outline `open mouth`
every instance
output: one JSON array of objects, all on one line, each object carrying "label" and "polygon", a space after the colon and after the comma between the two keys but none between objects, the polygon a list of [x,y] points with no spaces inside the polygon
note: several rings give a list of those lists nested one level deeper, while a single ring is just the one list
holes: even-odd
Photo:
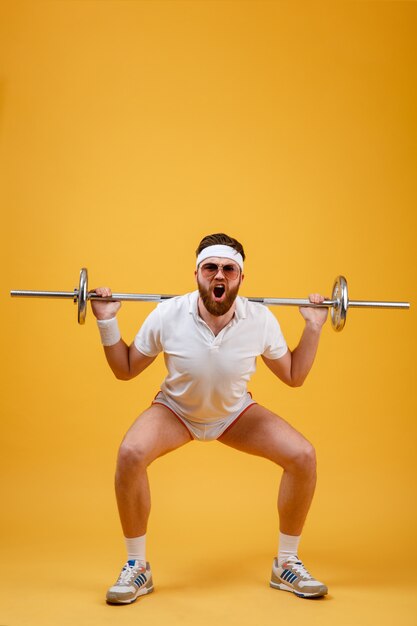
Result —
[{"label": "open mouth", "polygon": [[225,286],[222,284],[218,284],[220,285],[216,285],[213,289],[213,293],[216,300],[221,300],[225,293]]}]

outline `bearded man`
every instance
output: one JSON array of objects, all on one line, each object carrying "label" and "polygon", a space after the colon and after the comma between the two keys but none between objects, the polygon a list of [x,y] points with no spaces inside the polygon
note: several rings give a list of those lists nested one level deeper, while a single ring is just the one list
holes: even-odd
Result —
[{"label": "bearded man", "polygon": [[[109,604],[128,604],[153,590],[152,572],[145,553],[147,525],[150,511],[150,495],[147,468],[155,459],[193,440],[218,441],[239,450],[266,458],[283,468],[278,498],[278,510],[280,525],[278,552],[273,561],[270,586],[306,598],[327,595],[327,587],[312,577],[298,556],[298,545],[316,485],[316,465],[314,448],[303,436],[284,420],[256,402],[247,390],[247,384],[256,367],[256,358],[261,356],[266,365],[278,378],[291,387],[301,386],[314,363],[322,328],[327,318],[327,308],[300,307],[306,325],[298,345],[292,352],[288,347],[275,316],[264,306],[237,295],[243,279],[244,249],[236,239],[221,233],[204,237],[198,246],[195,274],[198,290],[163,302],[157,306],[147,318],[130,346],[121,339],[116,316],[121,302],[91,301],[109,366],[118,379],[131,380],[151,364],[160,352],[164,353],[167,375],[150,407],[139,416],[127,433],[119,449],[115,480],[118,508],[127,551],[127,560],[115,584],[108,590],[106,598]],[[111,290],[106,286],[95,290],[98,295],[111,297]],[[325,298],[314,293],[309,301],[320,304]]]}]

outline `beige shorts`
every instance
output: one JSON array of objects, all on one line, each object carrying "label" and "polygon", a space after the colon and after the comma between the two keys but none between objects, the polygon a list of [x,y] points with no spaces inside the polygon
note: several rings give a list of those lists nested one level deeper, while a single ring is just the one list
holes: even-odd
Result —
[{"label": "beige shorts", "polygon": [[247,393],[243,404],[239,411],[228,416],[217,420],[205,423],[197,422],[190,419],[179,416],[172,407],[168,398],[160,391],[155,398],[152,404],[160,404],[166,406],[186,427],[194,439],[202,441],[209,441],[218,439],[222,435],[241,417],[248,408],[256,403],[252,398],[251,394]]}]

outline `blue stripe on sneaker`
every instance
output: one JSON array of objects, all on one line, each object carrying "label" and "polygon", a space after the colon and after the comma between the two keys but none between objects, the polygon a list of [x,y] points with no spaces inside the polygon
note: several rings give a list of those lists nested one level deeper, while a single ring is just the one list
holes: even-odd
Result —
[{"label": "blue stripe on sneaker", "polygon": [[294,583],[295,580],[297,580],[297,577],[294,573],[291,578],[290,577],[289,581],[291,584]]},{"label": "blue stripe on sneaker", "polygon": [[144,585],[142,584],[146,583],[147,579],[145,574],[142,573],[138,575],[138,576],[134,581],[134,585],[135,583],[138,587]]}]

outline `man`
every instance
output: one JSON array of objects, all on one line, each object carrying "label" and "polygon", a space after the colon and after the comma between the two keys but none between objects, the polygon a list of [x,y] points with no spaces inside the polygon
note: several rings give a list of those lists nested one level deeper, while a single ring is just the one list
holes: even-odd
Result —
[{"label": "man", "polygon": [[[272,566],[271,587],[292,592],[301,597],[318,597],[327,594],[327,587],[312,577],[298,558],[298,547],[302,530],[313,496],[316,480],[315,454],[312,445],[299,433],[281,418],[255,402],[247,391],[247,383],[255,369],[256,357],[260,355],[274,374],[286,384],[295,387],[303,383],[314,361],[322,327],[327,319],[327,308],[300,308],[306,323],[298,347],[290,352],[273,313],[261,304],[250,302],[237,294],[243,279],[244,249],[238,241],[224,233],[204,237],[197,250],[196,276],[198,291],[168,300],[158,305],[148,317],[130,347],[121,339],[116,317],[121,303],[91,301],[108,362],[117,379],[128,380],[136,376],[152,363],[160,352],[164,352],[168,374],[151,406],[135,421],[123,440],[118,455],[115,484],[119,512],[127,550],[127,560],[116,583],[107,591],[107,603],[126,604],[153,590],[151,570],[145,554],[147,524],[150,511],[150,494],[146,468],[152,461],[194,439],[219,441],[234,448],[269,459],[284,468],[278,499],[280,524],[279,549]],[[95,292],[102,296],[111,296],[110,288],[102,287]],[[324,298],[316,293],[309,299],[319,304]]]}]

